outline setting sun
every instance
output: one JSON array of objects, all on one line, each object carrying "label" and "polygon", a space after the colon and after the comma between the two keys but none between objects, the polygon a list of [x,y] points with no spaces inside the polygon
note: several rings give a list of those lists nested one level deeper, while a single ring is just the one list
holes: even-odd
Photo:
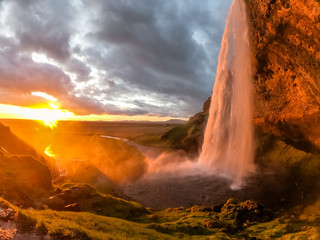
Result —
[{"label": "setting sun", "polygon": [[76,115],[68,110],[60,109],[60,104],[58,103],[58,99],[44,92],[32,92],[31,95],[45,99],[46,103],[34,106],[24,107],[16,106],[12,105],[0,104],[0,110],[2,118],[21,118],[25,119],[38,120],[43,122],[47,127],[54,128],[59,120],[65,120],[71,118]]},{"label": "setting sun", "polygon": [[2,119],[3,118],[21,118],[25,119],[38,120],[42,121],[45,125],[51,128],[55,127],[57,123],[57,121],[62,120],[64,120],[72,117],[75,115],[67,110],[64,110],[60,109],[49,107],[51,108],[37,108],[21,107],[17,106],[0,104],[0,110]]}]

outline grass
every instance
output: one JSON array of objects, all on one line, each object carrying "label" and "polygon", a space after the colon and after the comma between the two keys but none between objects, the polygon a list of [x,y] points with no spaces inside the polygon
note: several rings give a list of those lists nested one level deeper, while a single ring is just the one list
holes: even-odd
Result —
[{"label": "grass", "polygon": [[146,228],[145,224],[141,224],[115,218],[100,216],[88,213],[57,212],[49,210],[43,211],[36,211],[20,210],[20,220],[25,221],[29,219],[30,227],[34,227],[38,231],[44,232],[53,237],[60,239],[66,238],[69,239],[132,239],[168,239],[170,238],[151,229]]},{"label": "grass", "polygon": [[[25,229],[33,229],[39,233],[48,235],[58,239],[92,239],[96,240],[109,239],[238,239],[237,236],[228,236],[228,234],[222,232],[217,229],[209,230],[204,227],[203,221],[208,219],[208,214],[203,212],[193,213],[182,211],[178,212],[172,211],[173,212],[164,211],[153,214],[160,215],[156,222],[154,216],[150,216],[149,222],[139,223],[111,217],[99,216],[85,212],[78,213],[70,212],[58,212],[50,210],[36,211],[18,209],[18,221]],[[163,216],[167,222],[160,222]]]},{"label": "grass", "polygon": [[75,203],[79,206],[79,210],[83,212],[88,212],[100,215],[125,219],[135,220],[138,221],[145,216],[148,212],[141,204],[134,202],[128,201],[109,195],[102,194],[97,192],[95,188],[87,184],[66,184],[62,186],[61,193],[55,196],[65,203],[64,205],[74,204]]},{"label": "grass", "polygon": [[300,191],[303,198],[314,195],[317,191],[316,190],[320,185],[320,155],[317,153],[311,153],[298,149],[287,143],[279,137],[269,135],[260,136],[257,146],[257,151],[256,162],[263,171],[276,171],[286,176],[287,181],[294,183],[296,190]]},{"label": "grass", "polygon": [[247,227],[233,234],[224,231],[228,226],[232,226],[233,222],[227,219],[221,219],[222,227],[209,229],[205,228],[203,223],[218,216],[218,214],[199,211],[193,212],[187,209],[167,211],[155,212],[153,217],[150,216],[151,223],[140,223],[109,217],[99,216],[89,213],[57,212],[50,210],[40,211],[19,210],[18,221],[26,227],[33,227],[38,233],[47,234],[58,239],[159,239],[237,239],[253,237],[260,239],[319,239],[319,223],[302,220],[293,220],[289,218],[279,218],[270,222],[262,223],[252,223]]},{"label": "grass", "polygon": [[9,156],[2,154],[0,157],[0,194],[5,197],[9,200],[25,206],[33,206],[34,203],[33,200],[48,195],[53,188],[51,184],[51,175],[49,169],[44,165],[32,157],[30,156]]},{"label": "grass", "polygon": [[182,125],[177,126],[168,131],[161,136],[161,140],[165,143],[166,147],[171,148],[181,149],[185,150],[188,154],[198,154],[200,149],[203,138],[204,131],[206,122],[208,117],[208,113],[198,113],[193,117],[186,123]]},{"label": "grass", "polygon": [[[91,163],[87,161],[86,162],[82,161],[74,161],[67,165],[66,168],[68,175],[63,178],[59,179],[62,183],[85,183],[94,186],[100,193],[107,194],[115,195],[116,193],[115,186],[113,182],[101,171],[95,166]],[[61,182],[57,182],[58,185]]]},{"label": "grass", "polygon": [[167,143],[168,146],[175,148],[182,148],[182,140],[188,136],[188,133],[191,128],[192,130],[193,125],[192,122],[189,122],[185,124],[180,126],[175,127],[170,130],[160,137]]},{"label": "grass", "polygon": [[[223,211],[234,211],[226,204],[221,213],[217,213],[210,211],[203,207],[199,206],[195,206],[191,208],[181,208],[169,209],[162,211],[155,211],[145,216],[144,221],[136,222],[112,217],[102,216],[86,212],[62,212],[50,210],[29,210],[19,208],[0,198],[0,206],[13,207],[18,213],[16,220],[21,228],[25,230],[34,231],[41,235],[47,235],[55,239],[91,239],[95,240],[110,239],[220,239],[249,239],[254,237],[258,239],[319,239],[320,227],[320,202],[316,203],[312,208],[304,208],[300,215],[293,216],[287,215],[268,222],[261,222],[247,221],[243,227],[233,232],[229,230],[235,228],[235,223],[233,217]],[[211,228],[207,228],[205,223],[209,221],[214,222]],[[227,204],[234,206],[238,203],[233,200]]]}]

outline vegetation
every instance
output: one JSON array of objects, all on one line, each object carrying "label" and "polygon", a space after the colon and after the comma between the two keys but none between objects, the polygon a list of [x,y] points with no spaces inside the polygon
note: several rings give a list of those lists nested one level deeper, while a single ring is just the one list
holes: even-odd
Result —
[{"label": "vegetation", "polygon": [[256,162],[260,171],[263,172],[273,172],[281,176],[281,181],[279,178],[277,186],[282,185],[287,187],[286,192],[284,192],[284,196],[288,198],[292,197],[293,203],[298,203],[305,202],[309,199],[317,198],[318,193],[316,189],[320,186],[320,154],[316,152],[308,152],[298,149],[289,143],[284,139],[271,135],[262,134],[258,137]]},{"label": "vegetation", "polygon": [[0,207],[12,207],[18,212],[16,220],[20,227],[26,231],[34,231],[41,235],[47,235],[55,239],[94,239],[98,240],[105,239],[281,239],[319,239],[320,235],[320,202],[307,208],[302,208],[300,214],[293,215],[289,213],[286,215],[272,220],[269,216],[268,210],[263,210],[264,217],[257,212],[259,205],[252,201],[240,202],[234,199],[230,199],[224,206],[215,206],[211,208],[207,208],[199,206],[195,206],[191,208],[181,208],[169,209],[162,211],[154,211],[139,220],[141,222],[136,222],[110,217],[101,216],[85,212],[61,212],[50,210],[41,210],[41,211],[21,209],[12,205],[3,199],[0,199]]},{"label": "vegetation", "polygon": [[0,152],[0,187],[1,185],[0,194],[7,199],[21,205],[26,206],[34,206],[35,203],[34,200],[44,196],[48,196],[50,192],[53,188],[51,182],[51,175],[49,169],[44,165],[34,158],[30,156],[10,156]]},{"label": "vegetation", "polygon": [[126,219],[138,219],[149,212],[140,204],[135,202],[128,201],[108,195],[102,194],[96,191],[96,189],[91,186],[87,184],[65,184],[62,188],[61,192],[54,196],[64,201],[64,205],[68,205],[76,203],[80,209],[77,210],[82,211],[89,212],[101,215],[114,217]]},{"label": "vegetation", "polygon": [[[25,206],[33,206],[36,199],[51,196],[52,206],[48,200],[49,210],[32,210],[24,209],[14,206],[2,199],[0,201],[0,208],[13,207],[17,213],[15,222],[19,223],[19,230],[30,231],[42,235],[46,235],[54,239],[320,239],[320,197],[315,194],[319,183],[320,175],[319,154],[300,148],[283,138],[260,132],[257,137],[257,157],[258,171],[265,173],[276,170],[278,174],[274,184],[270,184],[270,192],[274,192],[273,198],[277,200],[284,198],[283,202],[287,209],[278,212],[265,209],[262,205],[252,201],[241,202],[234,199],[229,200],[226,204],[211,207],[195,206],[188,208],[177,208],[160,211],[145,208],[137,203],[117,198],[108,193],[114,194],[113,184],[103,171],[96,164],[100,162],[111,168],[113,163],[124,163],[118,167],[128,164],[126,157],[129,155],[137,157],[139,163],[140,155],[136,155],[137,150],[132,146],[128,146],[121,141],[110,139],[101,139],[96,136],[82,136],[75,140],[74,136],[67,138],[56,147],[69,146],[64,150],[70,155],[71,160],[85,155],[91,161],[70,161],[69,176],[64,181],[73,183],[61,184],[53,196],[50,173],[49,168],[31,156],[0,154],[0,180],[2,194],[7,199],[15,203],[26,202]],[[202,116],[198,116],[185,125],[180,125],[165,134],[168,146],[173,146],[177,139],[182,142],[193,137],[195,133],[199,132],[195,123]],[[154,144],[158,136],[150,133],[139,138]],[[268,179],[262,174],[261,187],[266,192],[265,184]],[[102,151],[109,151],[103,157],[96,154]],[[269,204],[276,209],[277,205]],[[132,169],[136,165],[130,165]],[[74,146],[78,147],[71,150]]]}]

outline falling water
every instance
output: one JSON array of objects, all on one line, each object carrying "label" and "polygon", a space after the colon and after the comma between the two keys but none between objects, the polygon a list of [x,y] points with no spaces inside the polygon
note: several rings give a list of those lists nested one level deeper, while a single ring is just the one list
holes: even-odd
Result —
[{"label": "falling water", "polygon": [[251,86],[252,79],[250,53],[249,32],[246,9],[246,6],[243,0],[235,0],[231,6],[226,23],[225,31],[223,36],[217,71],[207,126],[205,132],[204,142],[199,160],[199,163],[207,167],[215,174],[232,179],[232,188],[237,188],[241,187],[243,179],[249,172],[253,171],[253,138],[252,115]]}]

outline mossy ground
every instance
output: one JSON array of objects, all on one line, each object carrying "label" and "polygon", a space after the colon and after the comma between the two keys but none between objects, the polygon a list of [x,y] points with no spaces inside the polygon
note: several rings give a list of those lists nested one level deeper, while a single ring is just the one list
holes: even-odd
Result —
[{"label": "mossy ground", "polygon": [[276,173],[280,177],[277,186],[273,186],[276,188],[283,185],[283,193],[285,198],[291,198],[293,204],[309,204],[311,200],[318,197],[318,191],[320,184],[320,154],[317,152],[308,152],[298,148],[289,143],[285,139],[271,135],[264,134],[257,137],[257,148],[256,163],[261,173],[270,172]]},{"label": "mossy ground", "polygon": [[1,188],[0,191],[1,196],[5,196],[8,200],[13,201],[21,205],[26,206],[34,206],[34,200],[41,197],[49,195],[49,192],[53,189],[51,181],[51,175],[49,169],[43,164],[31,156],[22,156],[8,155],[0,153],[0,184]]},{"label": "mossy ground", "polygon": [[96,189],[91,186],[87,184],[65,184],[62,188],[62,192],[59,196],[65,201],[66,205],[74,203],[78,204],[80,208],[80,211],[93,213],[95,214],[114,217],[125,219],[130,219],[139,220],[141,216],[142,216],[149,212],[140,204],[135,202],[129,201],[124,200],[110,195],[102,194],[96,191]]},{"label": "mossy ground", "polygon": [[145,215],[135,222],[122,219],[97,215],[86,212],[62,212],[50,210],[40,210],[42,211],[21,209],[12,205],[7,201],[0,199],[0,206],[11,206],[18,212],[16,220],[15,220],[24,231],[33,231],[40,235],[46,235],[54,239],[94,239],[98,240],[107,239],[220,239],[298,239],[320,239],[320,204],[318,203],[311,207],[302,209],[299,215],[288,214],[274,219],[270,221],[263,222],[245,221],[240,229],[237,225],[231,213],[233,208],[238,206],[236,200],[231,200],[226,204],[221,213],[212,211],[207,208],[199,206],[195,206],[191,208],[179,208],[169,209],[162,211],[153,211]]}]

